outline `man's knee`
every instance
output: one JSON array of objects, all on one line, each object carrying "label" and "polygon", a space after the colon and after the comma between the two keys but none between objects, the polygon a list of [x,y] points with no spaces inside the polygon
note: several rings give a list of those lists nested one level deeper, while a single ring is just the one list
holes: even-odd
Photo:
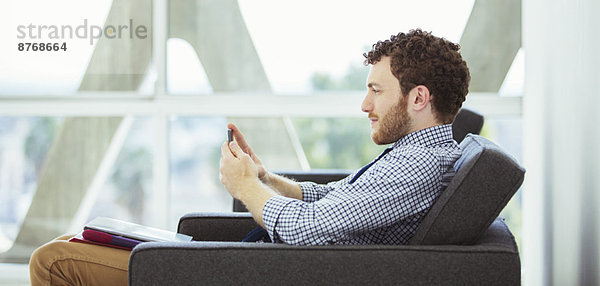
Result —
[{"label": "man's knee", "polygon": [[49,268],[51,264],[51,257],[56,254],[56,250],[55,241],[54,241],[40,247],[34,251],[30,259],[29,265],[31,285],[41,285],[45,283],[50,281]]},{"label": "man's knee", "polygon": [[36,285],[41,283],[44,281],[50,281],[50,268],[52,264],[65,254],[66,250],[66,245],[65,240],[61,237],[46,244],[36,249],[32,254],[30,260],[29,266],[30,272],[30,276],[32,285]]}]

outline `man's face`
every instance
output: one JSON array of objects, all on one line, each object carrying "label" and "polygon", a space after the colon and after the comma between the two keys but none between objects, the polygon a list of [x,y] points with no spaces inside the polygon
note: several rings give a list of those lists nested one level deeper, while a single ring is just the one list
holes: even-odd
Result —
[{"label": "man's face", "polygon": [[393,143],[410,132],[412,121],[407,110],[407,97],[403,97],[398,80],[392,73],[390,67],[390,57],[382,57],[381,60],[372,66],[367,79],[367,84],[368,92],[361,106],[362,111],[367,112],[371,123],[372,132],[371,137],[374,142],[379,145]]}]

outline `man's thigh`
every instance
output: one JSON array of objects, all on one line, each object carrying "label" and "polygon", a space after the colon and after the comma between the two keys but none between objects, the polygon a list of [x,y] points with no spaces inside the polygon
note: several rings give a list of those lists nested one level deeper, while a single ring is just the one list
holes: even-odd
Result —
[{"label": "man's thigh", "polygon": [[56,239],[37,249],[32,256],[30,268],[32,284],[41,283],[61,284],[98,285],[127,285],[127,270],[130,251],[123,250],[107,247],[74,242],[68,242],[69,236],[65,236]]}]

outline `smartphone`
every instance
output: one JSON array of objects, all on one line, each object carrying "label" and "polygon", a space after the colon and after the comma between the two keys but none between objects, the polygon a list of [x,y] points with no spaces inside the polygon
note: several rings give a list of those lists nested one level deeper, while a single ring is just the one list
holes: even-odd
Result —
[{"label": "smartphone", "polygon": [[227,137],[228,143],[231,143],[233,140],[232,133],[232,129],[227,129]]}]

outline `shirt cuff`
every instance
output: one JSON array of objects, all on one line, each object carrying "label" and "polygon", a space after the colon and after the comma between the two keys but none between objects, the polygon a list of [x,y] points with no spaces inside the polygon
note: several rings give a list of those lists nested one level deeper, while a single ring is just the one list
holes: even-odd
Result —
[{"label": "shirt cuff", "polygon": [[268,200],[263,208],[263,222],[268,233],[271,239],[274,243],[281,242],[277,233],[275,229],[278,220],[281,214],[287,205],[297,200],[281,196],[273,196]]}]

